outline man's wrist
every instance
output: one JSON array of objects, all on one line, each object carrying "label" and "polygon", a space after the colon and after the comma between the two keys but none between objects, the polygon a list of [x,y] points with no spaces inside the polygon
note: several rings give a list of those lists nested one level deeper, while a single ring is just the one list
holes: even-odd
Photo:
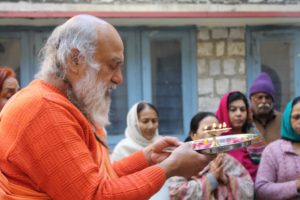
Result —
[{"label": "man's wrist", "polygon": [[153,165],[154,163],[151,158],[152,148],[149,146],[147,146],[147,147],[143,149],[144,156],[147,161],[149,164],[149,165]]},{"label": "man's wrist", "polygon": [[158,164],[157,165],[164,170],[167,178],[171,177],[177,174],[175,172],[176,170],[175,168],[176,164],[171,162],[170,159],[167,159],[162,162]]}]

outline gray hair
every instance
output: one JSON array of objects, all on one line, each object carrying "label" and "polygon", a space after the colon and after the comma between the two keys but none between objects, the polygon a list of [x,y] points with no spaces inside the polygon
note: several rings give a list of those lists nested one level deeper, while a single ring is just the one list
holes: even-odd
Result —
[{"label": "gray hair", "polygon": [[72,19],[54,29],[40,53],[41,67],[39,72],[35,76],[35,78],[45,80],[51,81],[55,77],[63,79],[65,75],[67,66],[66,64],[67,58],[70,53],[71,49],[75,48],[79,50],[80,54],[85,57],[86,62],[90,64],[91,67],[96,68],[94,67],[98,65],[93,65],[94,61],[93,56],[96,50],[97,39],[97,32],[95,23],[92,23],[95,21],[83,20],[76,20]]}]

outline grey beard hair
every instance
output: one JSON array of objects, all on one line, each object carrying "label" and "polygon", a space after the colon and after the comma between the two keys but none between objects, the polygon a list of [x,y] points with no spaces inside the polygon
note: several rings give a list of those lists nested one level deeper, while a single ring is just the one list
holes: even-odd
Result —
[{"label": "grey beard hair", "polygon": [[75,84],[73,85],[72,90],[71,100],[87,118],[89,120],[96,126],[100,127],[104,127],[110,124],[109,119],[109,111],[111,100],[110,96],[106,94],[108,88],[112,88],[112,86],[105,84],[101,82],[97,83],[97,78],[98,72],[95,68],[88,67],[88,69],[85,76]]},{"label": "grey beard hair", "polygon": [[271,110],[267,113],[263,113],[255,114],[256,118],[266,118],[270,116],[273,112],[273,110]]},{"label": "grey beard hair", "polygon": [[77,98],[72,89],[70,88],[68,88],[67,91],[67,96],[71,103],[76,106],[79,110],[88,120],[89,121],[91,121],[91,119],[89,119],[89,117],[87,113],[84,108],[84,107]]},{"label": "grey beard hair", "polygon": [[273,114],[274,110],[274,103],[270,103],[272,104],[260,104],[259,103],[258,108],[260,108],[264,107],[269,109],[269,111],[264,113],[254,113],[254,115],[258,118],[267,118],[271,115]]}]

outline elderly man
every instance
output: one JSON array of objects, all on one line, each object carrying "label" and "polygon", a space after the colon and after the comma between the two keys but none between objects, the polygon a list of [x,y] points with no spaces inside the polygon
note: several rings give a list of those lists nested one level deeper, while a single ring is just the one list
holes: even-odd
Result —
[{"label": "elderly man", "polygon": [[[174,138],[166,137],[150,146],[112,165],[109,160],[108,148],[102,128],[109,123],[108,117],[110,101],[110,95],[115,86],[122,83],[123,44],[119,35],[113,26],[104,21],[92,16],[80,15],[72,18],[54,30],[43,49],[43,60],[40,72],[36,75],[36,79],[13,97],[1,114],[0,131],[0,199],[59,199],[63,200],[74,199],[147,199],[157,192],[168,177],[176,175],[189,177],[196,174],[206,166],[211,158],[197,153],[187,144],[181,144]],[[164,149],[170,146],[179,146],[171,153],[164,153]]]},{"label": "elderly man", "polygon": [[264,137],[267,143],[271,142],[279,138],[280,136],[281,113],[275,110],[274,109],[274,100],[275,102],[274,93],[275,93],[273,84],[271,79],[267,73],[262,72],[255,80],[252,85],[250,89],[250,94],[251,108],[254,122],[257,128]]},{"label": "elderly man", "polygon": [[0,112],[4,106],[11,97],[17,92],[19,88],[19,84],[16,78],[16,75],[13,69],[8,67],[1,67],[0,70]]}]

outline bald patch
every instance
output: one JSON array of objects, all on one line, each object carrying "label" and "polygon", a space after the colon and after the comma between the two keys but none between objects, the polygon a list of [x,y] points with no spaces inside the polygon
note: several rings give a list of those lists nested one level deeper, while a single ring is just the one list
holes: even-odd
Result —
[{"label": "bald patch", "polygon": [[71,24],[79,25],[94,24],[94,25],[97,24],[105,25],[109,25],[109,23],[99,18],[89,15],[77,15],[69,19],[66,23],[66,25]]},{"label": "bald patch", "polygon": [[82,15],[78,15],[71,18],[62,26],[67,29],[74,27],[89,27],[94,26],[97,32],[98,44],[111,43],[118,43],[123,45],[122,39],[121,38],[118,32],[112,25],[105,21],[99,18],[90,15],[86,15],[84,14]]}]

